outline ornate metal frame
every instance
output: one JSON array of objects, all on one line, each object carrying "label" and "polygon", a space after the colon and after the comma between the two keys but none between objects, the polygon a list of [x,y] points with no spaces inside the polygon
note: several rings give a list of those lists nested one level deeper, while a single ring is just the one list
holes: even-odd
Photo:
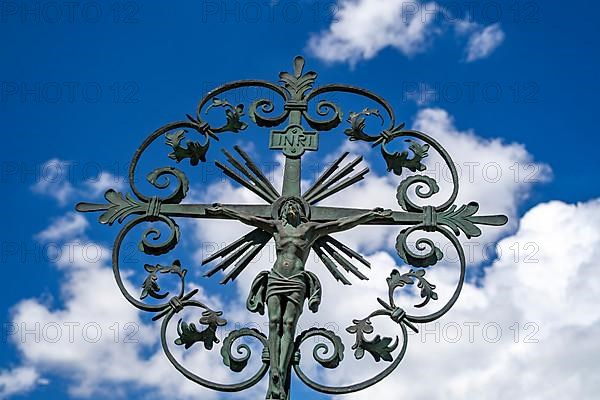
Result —
[{"label": "ornate metal frame", "polygon": [[[170,265],[144,265],[147,275],[142,285],[142,294],[136,297],[125,288],[120,269],[120,259],[123,241],[133,228],[144,222],[164,223],[170,232],[164,240],[160,229],[154,226],[143,233],[139,247],[146,254],[158,256],[169,253],[179,243],[180,229],[173,218],[238,218],[243,214],[276,221],[283,202],[290,198],[297,199],[306,219],[325,224],[366,215],[366,220],[355,221],[354,226],[362,223],[405,226],[397,237],[396,251],[406,264],[415,267],[404,273],[395,268],[387,279],[388,299],[378,299],[381,307],[364,318],[353,320],[347,331],[356,336],[352,348],[358,360],[368,353],[377,361],[389,363],[385,369],[369,380],[344,387],[325,386],[308,377],[300,366],[300,347],[308,339],[319,335],[331,344],[318,343],[313,350],[313,357],[323,368],[336,368],[343,360],[345,347],[340,337],[328,329],[313,328],[300,333],[293,342],[294,354],[288,366],[304,384],[317,391],[329,394],[352,393],[371,386],[388,376],[399,364],[406,353],[408,341],[407,328],[417,332],[415,324],[432,322],[447,313],[458,299],[465,277],[465,254],[457,237],[462,232],[468,239],[482,234],[477,225],[503,226],[508,220],[503,215],[484,216],[476,215],[479,206],[475,201],[459,207],[454,205],[458,192],[458,174],[449,154],[435,139],[422,132],[406,129],[404,123],[397,124],[392,107],[381,97],[369,91],[353,86],[333,84],[312,88],[318,74],[304,71],[303,57],[295,57],[293,73],[283,72],[279,75],[282,85],[260,80],[240,80],[218,87],[202,98],[198,105],[195,117],[187,115],[187,120],[167,124],[148,136],[134,154],[129,171],[129,183],[134,196],[109,190],[105,194],[106,204],[79,203],[76,208],[82,212],[102,212],[99,219],[102,224],[122,223],[130,217],[115,239],[112,261],[116,282],[126,299],[138,309],[155,314],[153,320],[162,320],[160,335],[163,349],[170,362],[188,379],[210,389],[226,392],[242,391],[258,383],[270,369],[269,338],[257,329],[244,328],[232,331],[224,340],[220,351],[225,365],[235,372],[244,371],[251,356],[251,348],[245,344],[234,345],[241,337],[251,337],[263,344],[262,365],[252,377],[235,384],[220,384],[202,378],[181,365],[169,348],[167,332],[171,319],[185,308],[199,308],[201,329],[180,319],[177,325],[178,337],[174,344],[189,347],[200,342],[208,352],[218,342],[217,329],[228,324],[220,312],[195,299],[198,290],[186,291],[185,281],[186,271],[177,259]],[[210,143],[226,132],[240,132],[249,126],[244,120],[244,104],[234,106],[220,97],[227,92],[244,87],[265,88],[283,101],[283,110],[275,116],[275,101],[266,98],[253,101],[248,108],[249,119],[259,127],[276,127],[288,122],[284,129],[271,131],[270,148],[282,150],[286,158],[283,187],[281,195],[244,151],[235,146],[242,162],[223,149],[231,167],[216,160],[216,165],[229,177],[266,201],[266,205],[226,205],[228,212],[209,204],[181,204],[189,189],[188,179],[180,169],[170,166],[156,168],[147,177],[148,182],[160,190],[172,189],[167,196],[147,196],[136,185],[136,170],[141,156],[156,139],[164,138],[171,151],[168,155],[176,164],[188,159],[192,166],[206,162]],[[361,96],[378,104],[378,108],[366,108],[359,112],[350,112],[344,132],[350,141],[363,141],[379,147],[389,172],[399,176],[407,170],[416,173],[427,169],[422,162],[431,148],[438,152],[451,172],[453,192],[441,205],[418,205],[409,198],[410,188],[419,199],[428,199],[440,190],[434,178],[419,174],[408,176],[398,186],[397,199],[402,211],[366,210],[317,206],[318,202],[362,180],[369,169],[354,172],[362,157],[343,165],[347,152],[335,162],[303,194],[300,189],[301,159],[304,152],[318,149],[318,133],[336,128],[342,123],[342,109],[332,101],[320,100],[316,106],[316,118],[309,113],[309,103],[318,97],[333,92],[341,92]],[[394,302],[394,292],[406,285],[417,284],[423,301],[415,307],[421,307],[438,298],[435,288],[425,277],[425,268],[435,265],[444,255],[430,238],[420,237],[415,243],[416,252],[409,247],[407,238],[416,231],[441,233],[457,250],[460,266],[459,278],[453,295],[438,311],[422,316],[409,314]],[[273,236],[263,229],[256,229],[207,258],[203,264],[222,259],[206,276],[229,270],[222,283],[234,280]],[[370,266],[363,256],[326,234],[310,245],[333,276],[344,284],[351,284],[341,270],[367,280],[351,260]],[[371,320],[376,317],[390,317],[400,328],[403,339],[377,336],[367,338],[374,330]],[[177,275],[181,284],[179,293],[169,298],[169,292],[162,293],[158,281],[163,274]],[[224,109],[227,121],[221,126],[215,127],[202,119],[203,113],[216,108]],[[378,134],[365,133],[367,117],[375,117],[384,121],[383,112],[390,124]],[[409,149],[401,152],[389,150],[389,144],[396,139],[405,139]],[[267,398],[289,398],[290,379],[288,374],[282,394],[270,391]],[[184,140],[191,131],[197,133],[203,140]],[[157,299],[159,304],[148,304],[147,297]],[[306,131],[303,121],[314,131]]]}]

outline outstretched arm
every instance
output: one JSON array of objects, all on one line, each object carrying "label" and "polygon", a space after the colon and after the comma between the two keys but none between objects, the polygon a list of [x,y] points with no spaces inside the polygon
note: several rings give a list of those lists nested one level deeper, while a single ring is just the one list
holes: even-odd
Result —
[{"label": "outstretched arm", "polygon": [[381,208],[376,208],[363,214],[349,217],[344,217],[336,220],[318,224],[315,226],[314,231],[317,237],[321,237],[333,233],[344,231],[369,222],[379,218],[384,218],[392,216],[392,211]]},{"label": "outstretched arm", "polygon": [[247,225],[253,226],[261,229],[269,233],[273,233],[275,230],[275,224],[273,220],[266,219],[254,216],[243,212],[237,211],[224,207],[220,203],[215,203],[212,207],[206,209],[207,213],[214,215],[221,215],[229,217],[238,220],[243,223]]}]

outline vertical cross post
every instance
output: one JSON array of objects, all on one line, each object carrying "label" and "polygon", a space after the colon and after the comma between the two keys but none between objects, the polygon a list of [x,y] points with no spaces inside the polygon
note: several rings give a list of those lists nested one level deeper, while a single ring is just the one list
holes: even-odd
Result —
[{"label": "vertical cross post", "polygon": [[[301,155],[295,156],[286,155],[284,170],[282,193],[283,196],[301,196]],[[302,116],[301,111],[297,110],[291,110],[289,117],[289,123],[299,125],[301,124]]]}]

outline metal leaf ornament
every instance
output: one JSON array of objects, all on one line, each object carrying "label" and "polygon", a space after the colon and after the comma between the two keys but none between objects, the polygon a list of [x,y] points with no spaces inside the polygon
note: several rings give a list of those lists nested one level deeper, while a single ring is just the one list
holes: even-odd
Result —
[{"label": "metal leaf ornament", "polygon": [[145,279],[142,285],[142,291],[140,297],[141,301],[149,296],[156,299],[165,299],[169,294],[169,292],[159,293],[161,289],[158,283],[159,273],[162,274],[172,273],[178,275],[182,281],[185,277],[187,270],[181,268],[181,264],[179,260],[175,260],[171,266],[163,266],[159,264],[155,265],[145,264],[144,269],[148,272],[148,276]]},{"label": "metal leaf ornament", "polygon": [[376,141],[380,137],[370,135],[364,132],[366,125],[366,116],[372,115],[378,117],[381,121],[382,125],[384,121],[379,110],[375,109],[366,108],[359,112],[350,112],[349,117],[347,120],[350,123],[350,127],[344,130],[344,133],[348,136],[350,141],[361,141],[372,142]]},{"label": "metal leaf ornament", "polygon": [[166,144],[172,147],[173,151],[167,155],[168,157],[178,162],[180,162],[189,157],[191,166],[196,166],[200,162],[206,162],[206,157],[209,147],[209,143],[208,139],[203,145],[196,141],[187,140],[186,147],[182,147],[181,143],[185,137],[186,130],[179,130],[172,133],[166,133]]},{"label": "metal leaf ornament", "polygon": [[403,168],[406,168],[413,172],[423,171],[427,168],[422,162],[423,159],[428,156],[429,145],[427,144],[422,145],[408,138],[405,142],[409,143],[409,149],[413,155],[410,159],[409,156],[409,152],[405,150],[401,152],[397,152],[391,153],[386,150],[385,146],[381,146],[381,151],[387,166],[387,171],[390,171],[399,176],[402,174]]},{"label": "metal leaf ornament", "polygon": [[221,100],[217,98],[212,98],[212,104],[207,107],[206,114],[212,107],[224,107],[227,121],[226,124],[221,127],[213,129],[214,133],[228,132],[238,133],[243,130],[245,130],[249,125],[245,122],[241,121],[241,117],[244,116],[244,104],[239,104],[235,107],[226,100]]},{"label": "metal leaf ornament", "polygon": [[365,351],[371,354],[375,361],[378,362],[382,360],[390,362],[393,360],[392,352],[397,348],[399,342],[398,338],[392,343],[393,339],[389,337],[382,337],[378,334],[371,340],[366,339],[365,335],[373,333],[373,327],[369,317],[365,319],[357,320],[353,320],[353,325],[349,326],[346,330],[348,332],[356,335],[356,339],[352,349],[355,350],[354,354],[356,359],[361,359],[364,357]]},{"label": "metal leaf ornament", "polygon": [[421,289],[420,295],[424,300],[423,302],[414,306],[418,308],[424,307],[431,300],[438,300],[438,294],[433,290],[437,287],[424,278],[426,272],[423,269],[419,270],[410,269],[409,272],[402,274],[397,270],[393,270],[390,276],[386,279],[389,289],[389,298],[392,305],[394,304],[393,299],[393,294],[396,289],[403,287],[406,285],[413,285],[415,282],[415,278],[418,282],[417,287]]},{"label": "metal leaf ornament", "polygon": [[202,316],[199,320],[200,324],[208,326],[200,332],[194,323],[187,323],[181,319],[178,321],[177,330],[179,337],[173,342],[177,345],[183,345],[187,350],[196,343],[201,342],[203,343],[206,350],[211,350],[215,344],[220,342],[216,335],[217,328],[220,326],[224,326],[228,323],[225,319],[221,318],[222,312],[220,311],[217,312],[210,310],[202,312]]}]

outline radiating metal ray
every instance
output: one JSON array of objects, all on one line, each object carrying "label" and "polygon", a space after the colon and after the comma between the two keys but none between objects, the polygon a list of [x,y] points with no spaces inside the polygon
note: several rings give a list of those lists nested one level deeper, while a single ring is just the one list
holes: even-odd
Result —
[{"label": "radiating metal ray", "polygon": [[343,180],[337,185],[329,188],[316,195],[310,199],[310,203],[313,204],[318,202],[337,193],[354,184],[364,179],[365,175],[369,172],[369,168],[365,168],[355,175],[347,178]]},{"label": "radiating metal ray", "polygon": [[304,193],[303,197],[307,197],[312,195],[312,192],[316,189],[338,168],[340,163],[349,155],[349,152],[345,152],[333,163],[318,177],[310,188]]},{"label": "radiating metal ray", "polygon": [[244,160],[247,167],[255,174],[259,181],[263,183],[266,190],[268,192],[276,198],[280,197],[280,193],[277,191],[269,180],[255,163],[251,159],[247,153],[243,151],[237,144],[234,148],[240,155]]},{"label": "radiating metal ray", "polygon": [[338,168],[342,160],[346,157],[348,153],[344,153],[336,162],[322,174],[308,191],[303,196],[308,203],[313,204],[326,198],[346,188],[363,179],[365,175],[370,171],[367,167],[354,175],[350,176],[354,169],[364,158],[358,157],[342,167],[339,171],[335,172]]},{"label": "radiating metal ray", "polygon": [[[222,149],[222,151],[225,155],[230,163],[247,177],[254,186],[258,188],[265,194],[271,198],[276,199],[278,196],[276,192],[274,194],[271,190],[269,186],[265,185],[265,183],[242,165],[238,160],[229,153],[226,149]],[[255,165],[254,166],[255,169],[259,169]]]},{"label": "radiating metal ray", "polygon": [[357,277],[362,280],[368,280],[368,277],[363,274],[349,261],[345,258],[327,243],[323,243],[321,247],[326,252],[341,266],[347,271],[353,274]]},{"label": "radiating metal ray", "polygon": [[[216,252],[202,261],[202,266],[219,258],[225,258],[204,275],[209,277],[220,271],[224,271],[235,263],[235,273],[230,273],[222,283],[226,283],[228,279],[234,280],[239,274],[258,253],[271,238],[269,234],[259,229],[255,229],[222,249]],[[230,275],[234,276],[231,279]]]},{"label": "radiating metal ray", "polygon": [[218,161],[215,161],[215,165],[221,169],[222,169],[225,174],[237,182],[263,199],[268,202],[273,202],[272,197],[265,193],[259,188],[253,184],[247,181],[234,171],[232,169]]},{"label": "radiating metal ray", "polygon": [[235,150],[239,153],[244,160],[247,168],[226,150],[221,149],[230,164],[242,174],[242,176],[228,166],[218,161],[214,162],[225,174],[269,203],[273,203],[279,196],[279,194],[265,176],[247,154],[241,150],[238,146],[234,146]]},{"label": "radiating metal ray", "polygon": [[212,254],[206,258],[202,260],[202,265],[209,263],[220,257],[223,257],[233,251],[244,243],[249,242],[256,241],[259,237],[263,236],[264,232],[260,229],[256,228],[246,234],[228,245]]},{"label": "radiating metal ray", "polygon": [[224,271],[226,269],[238,259],[243,256],[248,249],[252,247],[252,242],[246,242],[236,249],[229,255],[216,265],[215,267],[205,274],[206,277],[210,277],[216,273],[220,271]]},{"label": "radiating metal ray", "polygon": [[316,243],[312,248],[320,259],[336,280],[341,282],[346,285],[351,285],[351,283],[339,270],[335,263],[330,257],[325,254],[320,245],[321,244]]},{"label": "radiating metal ray", "polygon": [[246,254],[237,261],[234,268],[226,276],[220,283],[225,284],[236,279],[237,277],[249,264],[260,252],[266,244],[268,242],[269,238],[263,242],[254,244],[254,245],[250,251],[246,252]]},{"label": "radiating metal ray", "polygon": [[337,250],[349,257],[358,261],[364,265],[370,268],[370,263],[358,253],[332,237],[328,235],[320,239],[314,244],[312,248],[336,280],[341,281],[347,285],[351,284],[340,271],[339,267],[355,275],[360,279],[365,280],[369,278],[362,274],[354,264],[340,254]]},{"label": "radiating metal ray", "polygon": [[355,259],[360,262],[364,265],[370,268],[371,266],[370,262],[364,258],[361,254],[348,247],[331,236],[327,235],[329,236],[324,237],[323,240],[335,247],[350,257]]}]

